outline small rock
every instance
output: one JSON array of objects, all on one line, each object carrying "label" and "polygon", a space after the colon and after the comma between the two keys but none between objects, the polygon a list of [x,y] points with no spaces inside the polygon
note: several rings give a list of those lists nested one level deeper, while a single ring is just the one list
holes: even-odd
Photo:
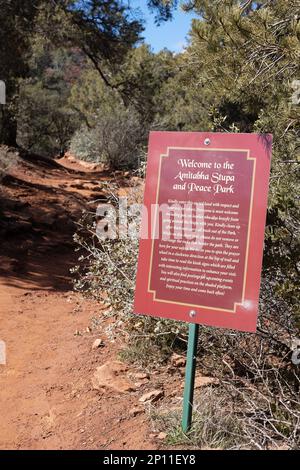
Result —
[{"label": "small rock", "polygon": [[211,385],[218,385],[219,383],[219,379],[212,377],[204,377],[198,376],[200,377],[196,377],[195,382],[195,388],[199,388]]},{"label": "small rock", "polygon": [[144,383],[146,382],[142,381],[138,381],[140,382],[136,382],[134,383],[136,388],[137,388],[137,389],[142,387],[143,386],[147,383],[149,382]]},{"label": "small rock", "polygon": [[113,362],[108,362],[103,365],[97,368],[92,379],[92,384],[94,389],[99,390],[104,388],[108,388],[112,389],[117,392],[122,393],[128,392],[136,390],[135,386],[129,380],[126,375],[127,367],[122,363],[118,361],[111,361]]},{"label": "small rock", "polygon": [[144,380],[145,379],[149,380],[150,378],[149,374],[145,373],[137,373],[133,374],[134,379],[140,380]]},{"label": "small rock", "polygon": [[185,357],[183,357],[175,353],[174,353],[171,358],[171,364],[175,367],[184,367],[186,363],[186,361]]},{"label": "small rock", "polygon": [[157,439],[161,440],[165,440],[167,436],[168,435],[164,432],[160,432],[157,436]]},{"label": "small rock", "polygon": [[85,168],[90,169],[92,170],[97,168],[97,164],[95,163],[88,162],[80,160],[79,162],[81,166]]},{"label": "small rock", "polygon": [[164,391],[162,390],[154,390],[152,391],[147,393],[140,397],[139,401],[144,403],[149,401],[151,402],[155,402],[164,396]]},{"label": "small rock", "polygon": [[95,350],[101,347],[104,347],[104,345],[103,341],[99,338],[97,338],[94,342],[92,346],[92,350]]},{"label": "small rock", "polygon": [[140,414],[144,413],[144,409],[140,407],[136,407],[132,408],[129,412],[129,416],[134,417]]}]

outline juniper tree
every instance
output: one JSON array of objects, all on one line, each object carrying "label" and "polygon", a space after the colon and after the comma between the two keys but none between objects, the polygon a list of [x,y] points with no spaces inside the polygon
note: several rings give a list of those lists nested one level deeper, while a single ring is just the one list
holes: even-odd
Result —
[{"label": "juniper tree", "polygon": [[190,2],[182,2],[184,8],[196,12],[200,19],[193,19],[188,50],[179,59],[178,72],[174,80],[167,84],[166,92],[170,98],[166,110],[170,116],[170,126],[176,129],[245,132],[271,132],[274,136],[274,143],[264,263],[264,271],[281,299],[287,300],[299,322],[299,258],[300,252],[299,203],[300,181],[299,176],[300,116],[295,89],[300,77],[300,0],[260,1],[262,2],[229,0],[222,1],[194,0]]}]

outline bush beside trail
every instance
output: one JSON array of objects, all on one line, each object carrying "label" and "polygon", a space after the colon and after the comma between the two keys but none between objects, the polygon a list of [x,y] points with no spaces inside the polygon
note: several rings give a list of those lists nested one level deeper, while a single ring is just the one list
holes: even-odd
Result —
[{"label": "bush beside trail", "polygon": [[[205,327],[201,327],[198,347],[199,365],[202,374],[214,377],[222,384],[216,393],[212,391],[209,402],[201,399],[195,417],[195,423],[192,433],[192,442],[198,445],[223,445],[227,447],[269,448],[284,444],[289,448],[297,448],[300,444],[300,372],[299,365],[293,364],[291,357],[297,341],[298,330],[291,306],[279,295],[273,281],[266,272],[263,280],[258,331],[255,335]],[[149,367],[161,365],[165,366],[174,351],[183,353],[186,349],[187,337],[187,327],[185,323],[143,316],[134,316],[132,311],[138,250],[138,240],[134,237],[99,240],[96,234],[96,217],[91,213],[85,213],[80,223],[75,239],[81,254],[78,265],[74,270],[77,276],[74,288],[94,298],[103,300],[110,307],[108,315],[112,316],[114,320],[109,332],[112,338],[116,335],[123,335],[128,345],[121,353],[123,360]],[[173,427],[177,422],[171,412],[172,419],[163,418],[162,421],[176,442],[186,442],[180,434],[176,434]],[[226,414],[221,416],[214,406],[215,400],[225,403]],[[110,195],[110,201],[113,205],[118,206],[118,188]],[[140,192],[136,187],[128,192],[135,202]],[[228,425],[227,413],[230,413],[230,421],[236,423],[232,435]],[[129,219],[129,223],[138,223],[133,219]],[[206,422],[207,414],[212,423]]]}]

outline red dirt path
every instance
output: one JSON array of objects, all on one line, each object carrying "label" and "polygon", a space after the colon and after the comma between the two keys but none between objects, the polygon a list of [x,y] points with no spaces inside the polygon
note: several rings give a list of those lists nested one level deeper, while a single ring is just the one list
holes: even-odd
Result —
[{"label": "red dirt path", "polygon": [[[160,376],[154,376],[148,386],[131,393],[118,393],[107,390],[100,393],[92,388],[91,378],[96,368],[109,360],[115,360],[122,344],[109,342],[101,329],[86,330],[92,317],[101,316],[102,305],[83,299],[80,294],[72,292],[69,270],[76,262],[72,240],[74,225],[87,201],[102,193],[99,182],[103,175],[66,159],[60,162],[61,167],[55,168],[23,162],[13,169],[2,187],[0,198],[8,224],[1,237],[0,257],[0,340],[6,341],[7,355],[7,365],[0,365],[0,449],[156,449],[162,444],[150,438],[151,422],[146,412],[132,418],[128,411],[138,404],[138,400],[142,393],[156,388],[160,381]],[[105,347],[92,351],[91,347],[96,337],[104,339]]]}]

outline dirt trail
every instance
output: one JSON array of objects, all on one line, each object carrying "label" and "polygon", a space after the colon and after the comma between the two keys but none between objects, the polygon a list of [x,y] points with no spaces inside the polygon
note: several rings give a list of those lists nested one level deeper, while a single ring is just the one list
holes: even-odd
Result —
[{"label": "dirt trail", "polygon": [[[0,449],[157,449],[160,444],[149,437],[151,433],[149,416],[145,412],[131,417],[129,411],[138,404],[138,400],[142,393],[157,387],[160,377],[155,377],[146,385],[131,393],[119,393],[105,388],[100,392],[92,388],[91,379],[95,369],[110,360],[116,360],[121,344],[108,342],[102,330],[87,329],[92,317],[99,316],[104,306],[82,298],[80,294],[72,292],[69,270],[75,263],[75,257],[72,236],[74,229],[74,222],[89,199],[101,197],[99,179],[103,176],[94,169],[83,167],[73,161],[64,159],[61,168],[52,168],[42,164],[24,163],[18,165],[6,180],[0,197],[5,223],[0,230],[1,243],[0,254],[0,340],[6,341],[7,365],[0,365]],[[104,341],[105,347],[92,351],[93,340],[100,336]]]}]

